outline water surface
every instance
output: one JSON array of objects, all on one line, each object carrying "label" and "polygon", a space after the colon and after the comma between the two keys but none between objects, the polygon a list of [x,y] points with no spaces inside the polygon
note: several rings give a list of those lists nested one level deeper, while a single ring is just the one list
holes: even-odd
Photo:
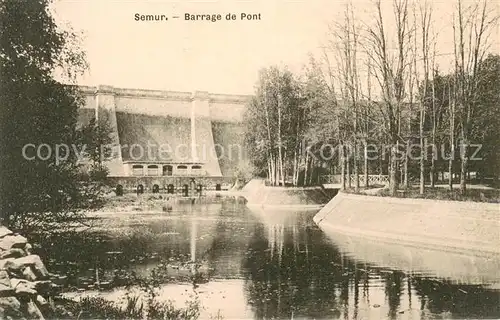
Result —
[{"label": "water surface", "polygon": [[[186,298],[190,291],[200,295],[203,303],[211,312],[219,310],[225,318],[286,319],[363,319],[500,318],[500,300],[498,264],[485,258],[454,255],[427,249],[411,248],[340,235],[329,239],[311,220],[317,210],[264,210],[246,206],[242,199],[233,198],[216,201],[199,199],[195,203],[175,204],[171,211],[151,210],[147,212],[136,211],[117,214],[103,214],[98,221],[99,228],[92,232],[47,239],[40,250],[50,271],[68,274],[68,285],[78,288],[92,289],[97,276],[102,281],[115,281],[122,270],[132,270],[140,275],[147,275],[153,267],[166,261],[170,264],[171,283],[164,286],[165,294],[174,297],[180,291]],[[190,262],[196,261],[197,280],[194,286]],[[122,294],[115,290],[113,294]]]}]

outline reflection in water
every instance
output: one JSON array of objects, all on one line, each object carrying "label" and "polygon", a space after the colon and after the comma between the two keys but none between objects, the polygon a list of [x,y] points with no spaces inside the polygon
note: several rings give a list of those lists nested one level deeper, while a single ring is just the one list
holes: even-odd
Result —
[{"label": "reflection in water", "polygon": [[[199,288],[200,292],[226,287],[227,296],[222,302],[208,299],[207,304],[214,304],[228,317],[246,314],[258,319],[282,318],[351,319],[361,318],[383,319],[425,319],[431,317],[460,318],[500,318],[499,291],[484,286],[498,285],[500,279],[490,260],[472,259],[417,249],[400,248],[348,237],[328,238],[312,221],[313,212],[273,211],[269,212],[247,207],[239,200],[225,200],[219,203],[198,201],[194,204],[176,205],[170,213],[145,214],[138,212],[102,219],[106,229],[99,232],[68,235],[59,238],[41,239],[44,257],[50,270],[69,274],[74,286],[94,282],[96,265],[102,279],[120,269],[132,269],[145,274],[161,260],[190,265],[186,274],[202,274],[208,282]],[[172,269],[172,278],[183,279],[180,269]],[[469,261],[475,268],[470,267],[463,261]]]},{"label": "reflection in water", "polygon": [[196,214],[191,205],[190,209],[192,217],[191,221],[190,236],[191,234],[190,241],[190,253],[191,267],[191,271],[194,275],[195,274],[197,273],[196,264],[196,259],[197,227],[197,223]]},{"label": "reflection in water", "polygon": [[[350,319],[357,318],[412,318],[417,319],[435,316],[462,318],[469,317],[496,318],[500,316],[500,295],[498,291],[488,289],[476,282],[488,285],[499,280],[498,273],[493,271],[494,261],[472,258],[478,267],[463,269],[459,266],[453,266],[450,262],[460,262],[456,256],[450,256],[448,262],[438,268],[439,274],[460,275],[460,282],[436,278],[429,266],[438,266],[439,262],[425,262],[426,258],[433,259],[436,253],[413,248],[408,261],[400,265],[426,266],[425,272],[419,269],[405,268],[400,269],[394,268],[393,259],[389,258],[386,265],[381,257],[394,254],[394,250],[387,247],[373,251],[373,243],[360,239],[356,246],[349,246],[350,251],[325,238],[324,234],[310,222],[311,213],[265,212],[252,207],[253,212],[268,226],[255,225],[254,241],[250,243],[250,252],[255,253],[243,262],[250,272],[246,287],[257,318],[289,318],[293,317]],[[280,248],[281,255],[276,259],[276,248]],[[443,259],[447,254],[440,252],[439,256]],[[470,262],[471,257],[460,257]],[[475,285],[468,283],[473,278]],[[360,256],[373,259],[359,259]],[[262,239],[267,233],[268,239]]]},{"label": "reflection in water", "polygon": [[[322,233],[315,232],[307,215],[294,215],[294,222],[288,225],[276,223],[265,226],[260,224],[254,225],[254,233],[248,249],[250,254],[246,256],[243,262],[244,268],[248,270],[248,279],[245,284],[249,297],[249,301],[254,307],[256,318],[287,318],[304,316],[320,318],[337,313],[336,302],[338,289],[330,285],[340,282],[339,274],[332,272],[325,268],[325,264],[329,264],[333,257],[339,253],[325,248],[326,242],[321,240]],[[343,294],[338,297],[347,301],[347,286]],[[310,248],[309,243],[314,243],[315,249]],[[311,249],[318,255],[309,255]]]}]

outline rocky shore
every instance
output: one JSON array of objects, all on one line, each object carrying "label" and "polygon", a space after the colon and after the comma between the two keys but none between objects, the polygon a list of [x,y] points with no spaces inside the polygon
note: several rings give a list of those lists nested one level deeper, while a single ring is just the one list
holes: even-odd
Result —
[{"label": "rocky shore", "polygon": [[51,281],[51,275],[46,268],[40,257],[32,253],[32,247],[25,237],[15,233],[0,225],[0,319],[44,319],[44,315],[53,305],[53,297],[57,290],[58,286]]}]

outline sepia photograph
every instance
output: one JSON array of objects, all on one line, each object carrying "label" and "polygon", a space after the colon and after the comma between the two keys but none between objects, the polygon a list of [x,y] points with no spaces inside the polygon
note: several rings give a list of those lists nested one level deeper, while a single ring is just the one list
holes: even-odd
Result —
[{"label": "sepia photograph", "polygon": [[500,319],[500,2],[496,0],[0,0],[0,320],[34,319],[75,320],[100,319],[223,320],[270,319],[380,319],[403,320],[448,319]]}]

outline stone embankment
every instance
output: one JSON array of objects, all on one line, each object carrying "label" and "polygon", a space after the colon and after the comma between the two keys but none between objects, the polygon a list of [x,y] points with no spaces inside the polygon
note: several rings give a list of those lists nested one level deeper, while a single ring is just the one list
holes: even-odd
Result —
[{"label": "stone embankment", "polygon": [[32,246],[28,242],[26,238],[18,234],[12,232],[6,228],[0,225],[0,319],[44,319],[43,313],[51,307],[52,301],[51,297],[56,286],[50,280],[50,275],[44,264],[39,256],[32,253]]},{"label": "stone embankment", "polygon": [[332,237],[339,233],[349,235],[353,235],[385,242],[411,246],[478,255],[500,260],[500,204],[420,199],[407,199],[339,193],[315,215],[314,220],[319,227]]}]

